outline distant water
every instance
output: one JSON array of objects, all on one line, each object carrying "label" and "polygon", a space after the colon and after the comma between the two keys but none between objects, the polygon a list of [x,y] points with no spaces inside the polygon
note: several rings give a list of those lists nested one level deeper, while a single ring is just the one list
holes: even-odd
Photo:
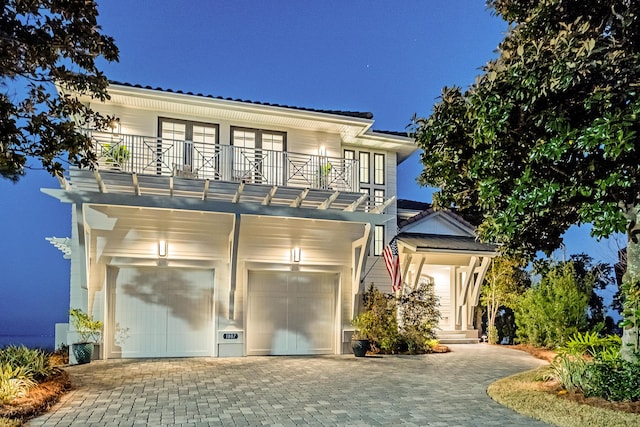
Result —
[{"label": "distant water", "polygon": [[10,345],[23,345],[30,348],[40,348],[48,350],[54,350],[55,338],[54,334],[46,335],[0,335],[0,348]]}]

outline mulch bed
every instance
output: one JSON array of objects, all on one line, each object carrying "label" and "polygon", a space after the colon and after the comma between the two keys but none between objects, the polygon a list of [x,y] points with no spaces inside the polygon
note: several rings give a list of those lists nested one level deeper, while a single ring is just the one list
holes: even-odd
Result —
[{"label": "mulch bed", "polygon": [[71,382],[68,373],[61,369],[60,372],[52,376],[44,382],[39,384],[30,390],[28,395],[24,397],[16,399],[8,404],[0,405],[0,417],[5,417],[15,419],[25,420],[46,412],[50,407],[59,401],[60,397],[71,389]]},{"label": "mulch bed", "polygon": [[586,398],[582,392],[564,392],[566,393],[558,392],[559,397],[576,402],[581,404],[618,411],[636,414],[640,414],[640,401],[628,402],[612,402],[602,398],[592,397]]}]

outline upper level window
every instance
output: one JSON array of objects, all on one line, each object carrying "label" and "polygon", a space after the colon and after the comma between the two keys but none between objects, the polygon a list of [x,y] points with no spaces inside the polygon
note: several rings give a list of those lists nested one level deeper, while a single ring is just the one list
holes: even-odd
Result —
[{"label": "upper level window", "polygon": [[286,132],[271,131],[255,129],[251,129],[236,127],[231,127],[231,144],[238,147],[249,148],[256,148],[275,151],[286,151]]},{"label": "upper level window", "polygon": [[359,152],[360,175],[360,184],[370,184],[370,154],[367,152]]},{"label": "upper level window", "polygon": [[354,160],[355,158],[355,151],[353,150],[344,150],[344,158],[347,160]]},{"label": "upper level window", "polygon": [[385,163],[384,154],[374,153],[374,184],[383,185],[385,182],[384,174],[385,170]]},{"label": "upper level window", "polygon": [[385,191],[381,189],[374,189],[374,198],[373,203],[377,206],[383,204],[385,195]]}]

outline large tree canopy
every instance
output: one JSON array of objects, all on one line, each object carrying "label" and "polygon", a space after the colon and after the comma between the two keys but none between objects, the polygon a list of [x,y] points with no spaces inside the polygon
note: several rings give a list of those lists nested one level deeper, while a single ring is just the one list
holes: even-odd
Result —
[{"label": "large tree canopy", "polygon": [[101,27],[97,25],[97,3],[89,0],[4,0],[0,23],[0,176],[16,181],[24,172],[30,157],[38,158],[46,170],[53,174],[62,172],[61,156],[66,156],[66,161],[73,165],[90,166],[95,160],[89,139],[79,134],[70,116],[81,118],[81,126],[105,127],[110,119],[94,112],[70,95],[58,95],[54,83],[72,92],[89,94],[100,100],[107,98],[108,79],[97,69],[96,62],[100,56],[108,61],[118,61],[118,50],[112,38],[100,33]]},{"label": "large tree canopy", "polygon": [[415,120],[416,140],[424,150],[422,157],[424,168],[418,182],[441,189],[433,196],[436,206],[444,207],[453,205],[481,216],[480,234],[485,239],[504,244],[506,248],[532,256],[538,250],[549,252],[560,246],[562,234],[574,223],[592,223],[594,236],[604,237],[616,232],[627,232],[630,238],[628,278],[637,288],[640,281],[640,255],[637,244],[640,183],[640,0],[491,0],[487,4],[510,24],[510,29],[498,49],[499,57],[489,62],[476,82],[466,92],[457,87],[445,88],[430,117]]}]

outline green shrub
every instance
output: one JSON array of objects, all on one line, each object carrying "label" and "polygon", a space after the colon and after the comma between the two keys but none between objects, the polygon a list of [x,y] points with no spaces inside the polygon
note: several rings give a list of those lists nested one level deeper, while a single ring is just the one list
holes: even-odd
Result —
[{"label": "green shrub", "polygon": [[499,340],[499,335],[497,327],[494,325],[490,325],[486,328],[488,329],[487,339],[489,344],[497,344]]},{"label": "green shrub", "polygon": [[580,390],[588,397],[599,397],[614,401],[631,401],[640,400],[640,363],[634,363],[623,360],[620,353],[621,345],[621,340],[618,336],[612,335],[601,337],[595,332],[577,333],[559,350],[559,355],[555,358],[551,366],[549,377],[558,380],[566,390]]},{"label": "green shrub", "polygon": [[620,358],[617,360],[604,360],[597,358],[592,362],[587,364],[584,380],[582,384],[582,389],[586,397],[599,397],[614,401],[635,401],[640,400],[640,363],[629,362]]},{"label": "green shrub", "polygon": [[[437,309],[437,300],[431,284],[424,284],[417,289],[407,292],[398,299],[393,295],[383,293],[371,285],[365,294],[363,300],[365,310],[352,321],[352,325],[356,328],[356,336],[368,339],[373,351],[381,351],[385,353],[396,353],[405,351],[414,352],[430,352],[436,337],[435,332],[440,315]],[[401,328],[398,324],[398,318],[403,323]]]},{"label": "green shrub", "polygon": [[415,289],[404,292],[396,302],[400,324],[399,330],[401,346],[409,352],[430,352],[432,347],[428,343],[436,338],[436,331],[439,320],[441,316],[438,308],[438,299],[434,291],[434,287],[432,283],[427,282],[422,284]]},{"label": "green shrub", "polygon": [[591,293],[591,284],[584,281],[594,281],[589,276],[581,282],[577,277],[572,263],[568,262],[546,272],[537,285],[527,290],[516,306],[517,341],[537,346],[548,347],[555,347],[563,345],[573,334],[586,330],[588,319],[588,303]]},{"label": "green shrub", "polygon": [[396,305],[393,296],[381,292],[372,285],[365,294],[363,299],[365,311],[356,317],[352,322],[353,325],[356,329],[358,335],[369,340],[372,348],[375,352],[381,350],[386,353],[394,353],[399,350],[400,338],[398,331],[396,313]]},{"label": "green shrub", "polygon": [[585,374],[587,367],[587,361],[583,357],[570,354],[560,354],[554,358],[554,359],[550,366],[550,370],[545,379],[553,379],[559,381],[562,386],[567,390],[581,390],[584,382]]},{"label": "green shrub", "polygon": [[24,396],[36,383],[26,375],[24,368],[19,366],[14,367],[7,363],[0,363],[0,403],[7,403],[18,397]]},{"label": "green shrub", "polygon": [[566,353],[574,355],[588,355],[592,357],[596,357],[601,355],[607,358],[611,358],[616,359],[619,354],[622,343],[621,338],[616,335],[608,335],[601,338],[595,330],[590,332],[576,333],[568,340],[564,346],[559,349],[559,353]]},{"label": "green shrub", "polygon": [[21,368],[24,375],[29,379],[33,381],[41,381],[57,371],[57,368],[50,365],[50,355],[42,350],[38,349],[30,349],[24,346],[12,346],[0,349],[0,365],[7,365],[12,368]]}]

